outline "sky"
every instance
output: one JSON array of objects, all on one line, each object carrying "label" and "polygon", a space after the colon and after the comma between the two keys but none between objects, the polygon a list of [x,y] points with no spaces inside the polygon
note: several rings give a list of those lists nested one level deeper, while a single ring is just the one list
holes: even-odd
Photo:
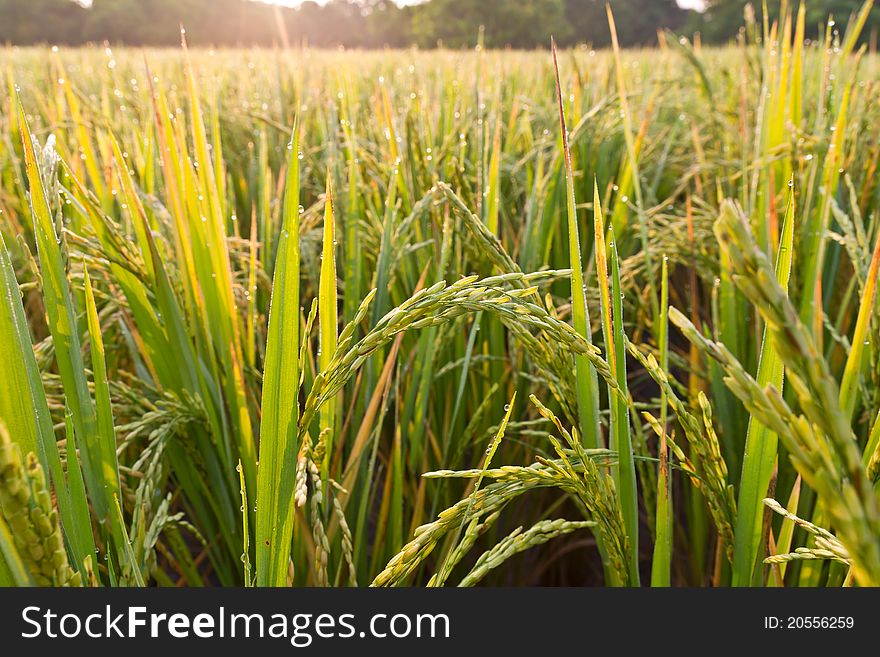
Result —
[{"label": "sky", "polygon": [[703,0],[678,0],[678,4],[683,8],[700,10],[704,8],[704,4]]}]

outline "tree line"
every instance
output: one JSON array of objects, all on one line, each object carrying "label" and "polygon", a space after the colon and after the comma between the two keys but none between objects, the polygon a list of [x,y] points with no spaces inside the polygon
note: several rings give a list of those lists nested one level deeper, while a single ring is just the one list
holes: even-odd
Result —
[{"label": "tree line", "polygon": [[[551,33],[561,45],[588,44],[598,48],[610,45],[604,0],[432,0],[402,7],[389,0],[331,0],[322,6],[309,0],[294,9],[250,0],[93,0],[88,7],[74,0],[0,0],[0,44],[52,44],[79,45],[93,43],[163,46],[179,44],[179,25],[185,25],[190,45],[213,46],[298,46],[370,48],[419,46],[425,48],[440,46],[458,48],[474,46],[481,25],[486,48],[545,48]],[[724,42],[738,35],[749,0],[709,0],[703,13],[681,9],[675,0],[610,0],[621,42],[624,46],[654,45],[659,28],[688,33],[700,32],[704,42]],[[862,5],[862,0],[808,0],[807,25],[817,26],[831,14],[841,23]],[[865,33],[869,34],[880,25],[880,9],[875,7]],[[778,12],[778,0],[770,0],[770,14]],[[760,18],[761,2],[753,2]]]}]

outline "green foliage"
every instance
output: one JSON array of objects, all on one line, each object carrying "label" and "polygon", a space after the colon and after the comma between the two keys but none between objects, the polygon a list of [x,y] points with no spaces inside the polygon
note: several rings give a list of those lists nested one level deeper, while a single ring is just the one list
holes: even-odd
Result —
[{"label": "green foliage", "polygon": [[[711,48],[675,39],[652,51],[568,49],[557,54],[505,50],[346,52],[315,50],[10,49],[0,73],[0,381],[0,584],[187,585],[640,584],[650,570],[652,585],[874,585],[880,583],[880,349],[877,290],[880,273],[880,86],[880,59],[857,48],[863,23],[851,23],[840,43],[804,44],[804,24],[795,12],[758,39],[755,24],[738,47]],[[627,29],[619,16],[607,29],[614,45]]]},{"label": "green foliage", "polygon": [[413,14],[413,38],[419,45],[431,47],[440,43],[444,46],[455,48],[467,47],[475,43],[477,34],[474,26],[482,26],[485,31],[485,46],[489,48],[510,45],[514,47],[532,47],[545,44],[550,34],[560,41],[566,41],[571,34],[567,20],[563,0],[536,0],[532,2],[520,2],[516,0],[499,0],[491,3],[480,0],[431,0]]},{"label": "green foliage", "polygon": [[25,45],[51,42],[62,44],[82,43],[82,29],[87,12],[81,5],[70,0],[38,0],[24,3],[13,0],[3,0],[0,4],[0,43],[11,43]]},{"label": "green foliage", "polygon": [[605,29],[606,19],[606,4],[612,8],[618,28],[618,36],[623,46],[656,46],[658,30],[665,29],[678,30],[685,23],[690,13],[680,8],[675,0],[565,0],[565,12],[570,38],[562,42],[588,43],[597,48],[606,48],[611,46],[610,33]]},{"label": "green foliage", "polygon": [[[94,0],[87,9],[72,0],[41,0],[25,3],[14,0],[0,0],[0,42],[76,44],[85,42],[140,45],[176,45],[179,41],[179,25],[184,25],[190,45],[306,45],[317,47],[379,48],[408,46],[465,48],[475,45],[480,26],[484,26],[486,47],[545,48],[551,35],[561,44],[589,43],[602,47],[610,45],[605,19],[605,0],[533,0],[527,3],[514,0],[437,0],[400,6],[391,0],[333,0],[320,4],[308,0],[293,8],[274,6],[252,0]],[[678,29],[689,15],[672,0],[610,0],[620,22],[620,40],[623,45],[656,45],[658,28]]]},{"label": "green foliage", "polygon": [[[707,0],[705,13],[699,14],[692,14],[685,28],[689,32],[699,30],[705,41],[720,42],[735,38],[739,32],[749,4],[759,25],[763,19],[763,3],[755,0]],[[839,26],[843,26],[851,16],[859,11],[864,4],[863,0],[809,0],[805,5],[805,14],[806,36],[811,39],[822,38],[826,21],[832,16]],[[880,28],[880,7],[875,7],[872,11],[862,38],[866,40]],[[768,11],[768,21],[778,21],[781,7],[786,4],[786,0],[768,0],[766,4]],[[801,4],[795,0],[787,0],[789,10]]]}]

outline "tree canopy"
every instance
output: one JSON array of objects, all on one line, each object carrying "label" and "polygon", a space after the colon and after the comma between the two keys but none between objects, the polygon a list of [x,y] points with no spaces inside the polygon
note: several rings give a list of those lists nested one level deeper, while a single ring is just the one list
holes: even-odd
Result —
[{"label": "tree canopy", "polygon": [[[331,0],[324,5],[308,0],[294,9],[248,0],[93,0],[88,8],[73,0],[0,0],[0,43],[25,45],[42,43],[78,45],[91,42],[138,45],[176,45],[179,41],[179,25],[185,25],[189,44],[210,46],[307,44],[315,46],[363,48],[421,46],[470,47],[476,43],[479,26],[483,26],[486,47],[545,48],[552,34],[561,45],[585,43],[602,48],[610,43],[604,0],[430,0],[415,5],[399,6],[391,0]],[[620,41],[625,46],[654,45],[660,28],[701,33],[705,42],[721,42],[735,37],[743,23],[743,13],[748,0],[708,0],[705,13],[682,10],[675,0],[609,0],[615,15]],[[807,25],[816,26],[832,13],[841,23],[862,5],[862,0],[808,0]],[[865,32],[869,35],[880,23],[880,8],[875,8]],[[770,13],[778,13],[779,2],[770,1]],[[760,12],[761,2],[752,2]]]}]

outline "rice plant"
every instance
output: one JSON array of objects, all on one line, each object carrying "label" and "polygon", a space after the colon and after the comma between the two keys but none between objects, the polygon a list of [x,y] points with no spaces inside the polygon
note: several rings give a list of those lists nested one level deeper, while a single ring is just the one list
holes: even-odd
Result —
[{"label": "rice plant", "polygon": [[72,586],[437,586],[519,585],[880,586],[880,365],[877,281],[880,270],[880,59],[864,45],[871,0],[856,15],[829,20],[822,39],[806,43],[805,9],[782,5],[777,22],[748,13],[738,41],[720,49],[665,33],[654,50],[621,51],[609,9],[610,51],[539,51],[453,51],[187,50],[7,48],[0,72],[0,381],[0,584]]}]

